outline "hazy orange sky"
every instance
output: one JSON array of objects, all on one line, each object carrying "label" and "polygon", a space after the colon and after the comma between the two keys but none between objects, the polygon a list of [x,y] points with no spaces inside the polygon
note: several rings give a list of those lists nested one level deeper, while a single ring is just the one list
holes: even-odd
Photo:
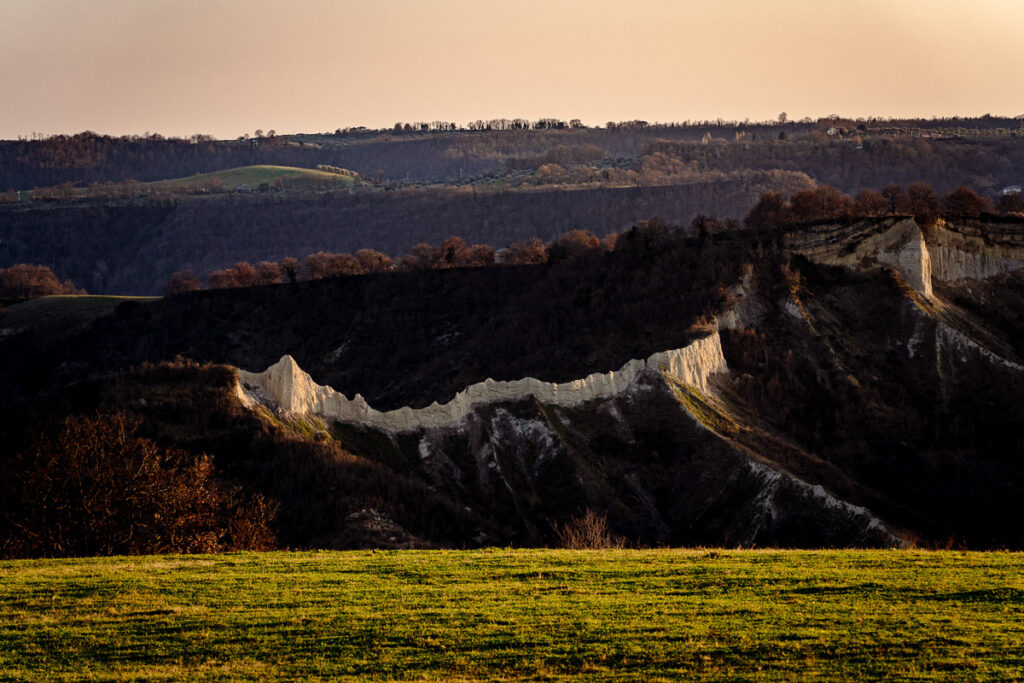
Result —
[{"label": "hazy orange sky", "polygon": [[591,124],[638,118],[654,122],[717,118],[761,120],[786,112],[792,119],[835,113],[848,116],[1024,115],[1024,3],[1020,0],[727,0],[693,2],[682,0],[505,1],[427,0],[0,0],[0,137],[73,132],[190,134],[200,132],[229,138],[258,129],[311,133],[353,125],[389,126],[398,121],[466,121],[498,117],[578,117]]}]

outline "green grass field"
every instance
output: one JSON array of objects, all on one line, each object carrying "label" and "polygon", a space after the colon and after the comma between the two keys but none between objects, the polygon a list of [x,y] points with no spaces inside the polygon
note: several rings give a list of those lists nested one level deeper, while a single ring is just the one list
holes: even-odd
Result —
[{"label": "green grass field", "polygon": [[355,182],[355,177],[312,169],[284,166],[257,165],[236,168],[182,178],[144,183],[153,190],[168,189],[179,186],[212,189],[215,183],[215,178],[219,178],[223,190],[231,190],[243,185],[255,190],[262,183],[272,184],[279,178],[286,189],[332,187],[351,187]]},{"label": "green grass field", "polygon": [[1020,554],[898,551],[594,551],[496,550],[462,551],[316,552],[0,562],[0,678],[40,680],[221,679],[370,679],[431,680],[613,678],[627,680],[728,679],[1019,679],[1024,677],[1024,560]]},{"label": "green grass field", "polygon": [[149,302],[159,297],[90,295],[55,295],[31,299],[10,307],[0,313],[0,334],[26,330],[30,330],[41,338],[55,340],[72,333],[75,329],[99,317],[113,312],[116,307],[126,301]]}]

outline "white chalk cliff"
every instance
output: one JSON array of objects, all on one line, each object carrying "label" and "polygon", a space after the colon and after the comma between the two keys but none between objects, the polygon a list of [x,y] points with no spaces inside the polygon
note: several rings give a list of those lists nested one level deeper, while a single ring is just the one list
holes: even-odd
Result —
[{"label": "white chalk cliff", "polygon": [[913,288],[927,296],[932,296],[932,274],[931,257],[922,233],[916,222],[910,218],[899,218],[883,222],[871,221],[856,223],[848,227],[838,227],[834,225],[815,226],[786,236],[786,245],[792,252],[803,255],[811,261],[854,269],[884,267],[896,269]]},{"label": "white chalk cliff", "polygon": [[864,221],[848,226],[824,225],[814,226],[786,235],[786,245],[790,250],[816,262],[856,269],[884,267],[897,269],[913,288],[928,296],[932,296],[932,278],[945,282],[953,282],[966,279],[984,279],[1024,267],[1024,232],[1018,225],[993,223],[980,226],[964,222],[952,223],[941,218],[928,231],[927,241],[919,225],[912,218],[895,218],[882,221]]},{"label": "white chalk cliff", "polygon": [[1024,267],[1024,231],[1004,228],[998,224],[991,226],[983,233],[981,229],[967,225],[954,225],[940,218],[930,233],[928,248],[931,258],[934,276],[940,280],[949,282],[966,279],[983,279]]},{"label": "white chalk cliff", "polygon": [[645,360],[630,360],[617,371],[592,374],[585,378],[562,383],[546,382],[529,377],[512,381],[497,381],[490,379],[468,386],[445,404],[434,403],[422,409],[405,407],[389,411],[380,411],[372,408],[359,393],[352,400],[331,387],[318,385],[288,354],[261,373],[238,369],[237,394],[245,405],[271,402],[284,411],[294,414],[313,414],[347,423],[357,423],[394,433],[446,426],[460,422],[478,405],[519,400],[530,397],[549,405],[574,406],[596,399],[609,397],[625,392],[644,370],[662,371],[706,393],[710,376],[728,370],[718,333],[715,332],[682,348],[655,353]]}]

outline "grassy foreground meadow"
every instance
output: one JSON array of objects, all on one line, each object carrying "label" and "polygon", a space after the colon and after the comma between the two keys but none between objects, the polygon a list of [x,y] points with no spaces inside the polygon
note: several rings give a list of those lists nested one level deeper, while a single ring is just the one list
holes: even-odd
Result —
[{"label": "grassy foreground meadow", "polygon": [[1013,553],[886,551],[724,551],[690,550],[612,551],[485,550],[320,552],[15,561],[0,562],[0,678],[7,680],[255,679],[369,679],[430,680],[610,678],[625,680],[726,679],[1024,679],[1024,555]]}]

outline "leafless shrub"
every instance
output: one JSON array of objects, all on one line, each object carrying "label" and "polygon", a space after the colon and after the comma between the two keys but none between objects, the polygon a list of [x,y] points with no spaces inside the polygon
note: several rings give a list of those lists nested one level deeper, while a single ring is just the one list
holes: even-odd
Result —
[{"label": "leafless shrub", "polygon": [[606,516],[602,514],[598,514],[588,509],[583,516],[575,517],[564,523],[555,525],[555,531],[560,547],[568,549],[615,549],[623,547],[625,540],[621,537],[614,535],[609,529]]}]

